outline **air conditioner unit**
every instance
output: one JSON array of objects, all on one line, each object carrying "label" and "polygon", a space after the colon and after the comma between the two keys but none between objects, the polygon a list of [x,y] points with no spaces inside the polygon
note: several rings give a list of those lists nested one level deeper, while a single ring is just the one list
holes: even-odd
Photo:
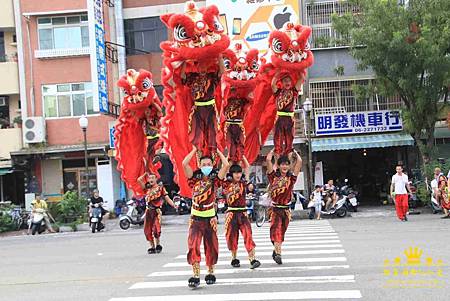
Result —
[{"label": "air conditioner unit", "polygon": [[45,119],[42,117],[29,117],[23,120],[23,130],[24,142],[29,144],[36,143],[40,143],[45,141]]}]

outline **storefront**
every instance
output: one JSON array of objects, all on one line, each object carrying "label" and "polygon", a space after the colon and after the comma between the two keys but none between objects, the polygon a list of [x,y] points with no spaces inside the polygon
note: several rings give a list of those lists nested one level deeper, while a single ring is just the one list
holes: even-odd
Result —
[{"label": "storefront", "polygon": [[28,149],[12,153],[15,170],[20,170],[23,174],[24,181],[19,189],[28,201],[37,193],[43,193],[47,200],[56,202],[62,199],[63,195],[68,191],[74,191],[81,195],[90,195],[94,189],[99,189],[101,195],[104,199],[108,208],[112,209],[116,200],[119,198],[120,178],[115,160],[107,156],[107,146],[103,145],[88,145],[88,180],[87,182],[83,146],[75,146],[53,147],[48,147],[40,149]]},{"label": "storefront", "polygon": [[402,132],[403,128],[400,111],[392,110],[386,111],[359,112],[332,114],[316,114],[315,119],[316,135],[312,142],[312,150],[315,162],[321,162],[322,166],[323,182],[332,179],[339,185],[343,183],[345,179],[360,193],[360,200],[362,204],[378,204],[387,197],[391,177],[397,164],[405,165],[405,171],[409,172],[416,166],[417,154],[414,147],[414,140],[410,135]]}]

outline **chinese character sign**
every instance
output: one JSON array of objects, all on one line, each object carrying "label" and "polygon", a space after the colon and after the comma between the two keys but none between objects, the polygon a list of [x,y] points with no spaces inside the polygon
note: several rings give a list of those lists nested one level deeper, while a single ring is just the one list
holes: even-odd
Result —
[{"label": "chinese character sign", "polygon": [[332,135],[355,134],[361,134],[379,132],[399,131],[403,129],[401,115],[400,111],[388,111],[353,112],[347,113],[325,114],[316,114],[315,119],[316,136]]},{"label": "chinese character sign", "polygon": [[94,106],[94,111],[108,112],[108,100],[107,77],[107,65],[105,55],[105,44],[104,35],[105,37],[103,14],[103,4],[102,0],[87,0],[89,27],[90,46],[91,52],[90,51],[91,69],[91,79],[93,84]]}]

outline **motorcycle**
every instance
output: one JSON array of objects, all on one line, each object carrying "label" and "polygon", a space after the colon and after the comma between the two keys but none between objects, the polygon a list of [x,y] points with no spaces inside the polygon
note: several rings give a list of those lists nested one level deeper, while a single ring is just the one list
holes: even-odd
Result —
[{"label": "motorcycle", "polygon": [[29,229],[31,229],[31,234],[34,235],[37,233],[39,234],[43,233],[46,229],[45,218],[44,220],[45,214],[45,210],[43,209],[37,209],[32,213],[30,215],[28,221]]},{"label": "motorcycle", "polygon": [[[349,198],[349,196],[344,193],[346,189],[344,185],[341,189],[338,189],[338,199],[335,204],[329,210],[325,211],[321,211],[321,215],[332,216],[336,216],[341,218],[346,216],[348,211],[347,207],[346,205]],[[324,195],[327,196],[327,194],[325,191]]]},{"label": "motorcycle", "polygon": [[254,210],[254,205],[258,200],[258,196],[255,194],[247,194],[246,197],[246,210],[248,218],[252,221],[256,221],[256,218]]},{"label": "motorcycle", "polygon": [[139,200],[130,200],[125,204],[127,204],[127,208],[126,213],[120,216],[119,221],[119,225],[121,229],[126,230],[132,225],[138,225],[142,226],[144,223],[145,209],[143,209],[141,204]]},{"label": "motorcycle", "polygon": [[346,199],[345,207],[346,205],[347,209],[347,210],[351,210],[355,212],[357,212],[359,203],[357,199],[358,192],[353,190],[348,183],[348,179],[345,179],[345,185],[340,188],[340,195],[348,197]]},{"label": "motorcycle", "polygon": [[92,233],[95,233],[97,230],[98,232],[103,229],[104,229],[104,226],[102,222],[101,223],[102,213],[102,209],[100,204],[98,203],[96,203],[93,207],[91,213],[90,219],[90,223],[92,231]]},{"label": "motorcycle", "polygon": [[180,215],[185,214],[189,214],[190,212],[191,207],[189,201],[178,194],[174,194],[173,197],[173,201],[174,203],[177,207],[177,213]]}]

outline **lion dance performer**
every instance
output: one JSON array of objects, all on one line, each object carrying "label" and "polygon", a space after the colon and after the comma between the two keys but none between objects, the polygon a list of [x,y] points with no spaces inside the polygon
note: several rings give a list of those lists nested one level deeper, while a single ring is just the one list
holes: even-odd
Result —
[{"label": "lion dance performer", "polygon": [[232,49],[228,49],[223,53],[224,71],[222,78],[223,101],[222,106],[220,129],[220,137],[221,142],[228,150],[228,156],[231,161],[237,163],[241,162],[244,154],[245,135],[244,124],[246,113],[253,104],[253,91],[256,85],[256,77],[259,69],[258,50],[254,49],[247,51],[243,51],[241,44],[237,43]]},{"label": "lion dance performer", "polygon": [[[269,191],[272,202],[270,236],[274,249],[272,256],[274,261],[278,264],[282,264],[281,251],[281,247],[291,218],[290,209],[290,204],[292,197],[292,192],[302,165],[302,161],[299,155],[295,150],[289,156],[282,156],[277,159],[274,166],[272,162],[274,154],[274,149],[268,153],[266,160],[267,166],[267,174],[269,181]],[[295,158],[292,158],[294,153]]]},{"label": "lion dance performer", "polygon": [[261,144],[263,145],[275,124],[274,136],[275,156],[279,158],[292,152],[294,135],[294,110],[298,97],[300,88],[306,75],[306,69],[313,64],[313,55],[309,48],[308,39],[311,33],[311,28],[307,26],[297,25],[286,23],[282,30],[273,31],[269,37],[269,43],[272,54],[270,63],[264,64],[261,68],[259,76],[260,82],[255,90],[255,97],[258,101],[258,106],[251,110],[248,117],[249,123],[245,123],[247,138],[245,153],[250,163],[254,161],[259,153]]},{"label": "lion dance performer", "polygon": [[[249,182],[250,166],[247,160],[243,156],[243,160],[245,173],[243,176],[243,170],[241,166],[237,164],[228,165],[224,172],[219,174],[219,179],[221,179],[221,185],[225,194],[228,207],[225,222],[225,234],[228,248],[231,252],[232,257],[231,264],[234,267],[240,267],[240,262],[237,256],[239,232],[242,234],[245,247],[248,253],[248,258],[250,262],[250,268],[254,269],[260,266],[260,262],[255,257],[255,244],[252,237],[252,231],[250,222],[247,214],[246,201],[246,195],[247,187]],[[229,175],[226,179],[225,177],[229,166]]]},{"label": "lion dance performer", "polygon": [[144,195],[144,191],[137,179],[148,172],[156,174],[161,164],[153,164],[154,156],[156,149],[160,148],[161,143],[157,137],[149,139],[148,130],[150,123],[154,132],[159,132],[159,120],[161,116],[161,104],[158,98],[152,82],[152,73],[142,69],[138,72],[132,69],[128,69],[126,74],[120,78],[117,84],[123,91],[125,95],[121,107],[121,111],[115,129],[115,139],[116,159],[118,162],[118,169],[121,173],[122,180],[126,183],[127,187],[133,191],[135,195]]},{"label": "lion dance performer", "polygon": [[227,160],[219,150],[217,151],[222,163],[222,167],[219,172],[213,168],[213,159],[207,155],[200,158],[199,167],[196,171],[192,170],[190,163],[197,150],[194,146],[191,152],[185,158],[182,164],[186,175],[193,190],[192,204],[188,240],[188,248],[187,261],[192,266],[193,272],[193,276],[188,279],[188,286],[194,288],[199,286],[200,282],[200,268],[201,254],[200,247],[202,239],[204,245],[206,265],[209,273],[204,277],[207,284],[213,284],[217,281],[214,272],[214,267],[217,262],[218,258],[217,217],[216,219],[215,199],[217,187],[221,184],[217,174],[224,174],[228,165]]},{"label": "lion dance performer", "polygon": [[[165,200],[171,207],[176,208],[175,204],[173,203],[164,187],[164,186],[158,184],[156,175],[152,173],[148,174],[147,173],[139,178],[138,181],[141,186],[145,191],[146,209],[144,219],[144,234],[151,247],[146,251],[150,254],[161,253],[162,247],[160,243],[161,231],[161,225],[162,213],[161,209]],[[144,182],[147,178],[148,182]]]},{"label": "lion dance performer", "polygon": [[[230,42],[228,37],[224,34],[224,28],[219,21],[219,10],[213,5],[198,9],[194,1],[188,1],[184,14],[168,14],[161,16],[161,19],[173,33],[174,40],[161,43],[164,68],[162,72],[162,81],[165,89],[163,103],[166,109],[166,115],[162,121],[162,136],[166,150],[174,164],[174,169],[182,195],[189,195],[191,190],[184,174],[176,172],[182,168],[182,162],[193,144],[198,151],[196,157],[209,156],[215,158],[217,146],[217,134],[218,112],[221,106],[220,77],[223,65],[221,55],[228,47]],[[194,169],[197,162],[192,162],[192,166]]]}]

